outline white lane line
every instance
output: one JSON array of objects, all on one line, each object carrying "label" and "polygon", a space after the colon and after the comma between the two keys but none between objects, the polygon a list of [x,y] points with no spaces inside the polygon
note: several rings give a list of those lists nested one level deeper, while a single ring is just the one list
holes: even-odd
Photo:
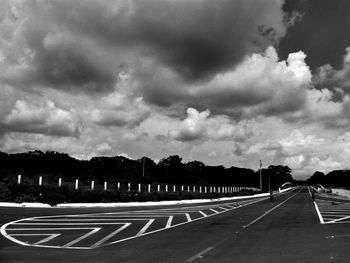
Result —
[{"label": "white lane line", "polygon": [[97,228],[95,228],[91,231],[80,237],[62,246],[66,248],[71,246],[86,238],[91,235],[99,231],[100,229],[101,231],[101,227]]},{"label": "white lane line", "polygon": [[101,245],[109,239],[116,235],[117,234],[122,231],[126,228],[132,224],[130,223],[120,223],[124,225],[123,226],[108,235],[91,246],[89,247],[91,248],[95,248]]},{"label": "white lane line", "polygon": [[49,236],[33,244],[36,245],[46,242],[47,242],[52,239],[62,234],[45,233],[45,234],[38,233],[40,234],[8,234],[13,237],[14,236]]},{"label": "white lane line", "polygon": [[34,245],[39,245],[43,243],[45,243],[61,235],[62,234],[52,234],[46,238],[43,239],[33,244]]},{"label": "white lane line", "polygon": [[330,239],[344,237],[350,237],[350,234],[345,234],[347,235],[337,235],[327,236],[326,239]]},{"label": "white lane line", "polygon": [[[215,248],[223,243],[230,238],[228,237],[227,237],[222,240],[218,242],[212,246],[205,249],[193,256],[186,260],[185,262],[192,262],[199,258],[202,258],[204,254],[208,253],[211,250]],[[287,199],[283,202],[278,205],[279,206],[293,197],[300,192],[299,190],[299,192]],[[247,205],[242,205],[245,206]],[[275,206],[274,209],[276,208]],[[250,224],[252,224],[251,222]]]},{"label": "white lane line", "polygon": [[203,257],[201,256],[205,254],[214,248],[216,246],[211,246],[213,247],[209,247],[193,256],[193,257],[190,258],[185,261],[187,263],[192,262],[198,258],[199,258]]},{"label": "white lane line", "polygon": [[[118,240],[108,243],[103,244],[98,247],[102,247],[114,244],[119,243],[136,238],[136,236],[132,236],[130,237]],[[256,199],[249,203],[246,203],[239,207],[242,207],[257,203],[267,199],[269,198],[258,198],[260,199]],[[144,235],[147,235],[152,234],[166,230],[168,229],[166,228],[162,228],[160,229],[159,229],[145,233]],[[171,226],[170,228],[174,228],[188,223],[187,221],[185,222],[179,223]],[[214,213],[207,216],[210,217],[214,216],[218,214],[218,212]],[[192,222],[195,221],[203,219],[203,217],[199,218],[197,218],[192,220]],[[89,247],[92,248],[93,250],[93,247]]]},{"label": "white lane line", "polygon": [[216,214],[220,213],[219,212],[213,209],[209,209],[212,211]]},{"label": "white lane line", "polygon": [[250,226],[258,221],[276,209],[280,206],[282,205],[292,198],[297,195],[300,191],[295,194],[291,196],[271,209],[266,212],[262,215],[257,218],[248,224],[242,227],[245,228],[246,228]]},{"label": "white lane line", "polygon": [[155,220],[156,219],[150,219],[146,225],[135,235],[138,236],[139,236],[145,233],[146,231]]},{"label": "white lane line", "polygon": [[324,224],[324,221],[318,207],[316,202],[314,202],[314,205],[318,216],[321,224]]},{"label": "white lane line", "polygon": [[192,220],[189,214],[187,213],[185,213],[187,220],[187,222],[193,221]]},{"label": "white lane line", "polygon": [[229,210],[229,209],[222,207],[217,207],[225,211]]},{"label": "white lane line", "polygon": [[332,221],[326,222],[329,223],[335,223],[339,221],[345,220],[350,218],[350,216],[347,216],[342,218],[336,219]]},{"label": "white lane line", "polygon": [[[35,230],[71,230],[78,229],[76,230],[85,229],[95,229],[93,228],[80,227],[78,228],[73,227],[65,228],[17,228],[7,229],[8,226],[13,226],[18,222],[20,222],[32,220],[46,218],[55,218],[70,217],[74,218],[85,217],[102,217],[117,216],[124,212],[111,212],[107,213],[91,213],[87,214],[67,215],[59,215],[40,217],[35,217],[23,219],[16,220],[5,224],[1,226],[0,231],[1,234],[13,242],[25,246],[33,246],[32,244],[26,243],[16,239],[10,236],[6,231],[10,231]],[[262,201],[268,199],[265,197],[261,198],[253,198],[255,199],[245,201],[245,203],[240,206],[235,208],[238,208],[254,204]],[[118,240],[111,242],[107,244],[102,244],[99,246],[105,246],[125,241],[136,238],[136,236],[131,236],[131,237]],[[166,230],[168,228],[162,228],[157,230],[156,230],[145,233],[144,235],[152,234]],[[173,212],[172,214],[177,214],[175,210],[176,208],[171,209],[161,209],[163,215],[166,210],[168,213]],[[34,247],[55,248],[63,248],[60,246],[37,245]],[[68,247],[68,249],[92,249],[97,247]],[[171,228],[180,226],[189,223],[188,221],[173,225],[171,225]],[[142,210],[138,211],[130,211],[128,212],[143,213],[141,212],[148,213],[151,211],[150,210]],[[224,212],[219,212],[213,209],[214,214],[207,215],[210,217]],[[204,217],[192,219],[192,222],[203,219]],[[228,203],[224,203],[221,205],[230,204],[237,204],[237,202],[234,203],[230,202]],[[202,207],[209,208],[210,206],[203,206],[197,206]],[[197,207],[187,207],[192,209],[196,209]],[[177,212],[181,214],[180,210]],[[152,210],[154,211],[160,211],[159,210]],[[132,220],[129,217],[128,220]]]},{"label": "white lane line", "polygon": [[206,215],[203,211],[198,211],[199,213],[205,217],[207,217],[207,213]]},{"label": "white lane line", "polygon": [[173,217],[174,216],[169,216],[168,220],[166,224],[166,227],[164,228],[170,228],[172,223]]}]

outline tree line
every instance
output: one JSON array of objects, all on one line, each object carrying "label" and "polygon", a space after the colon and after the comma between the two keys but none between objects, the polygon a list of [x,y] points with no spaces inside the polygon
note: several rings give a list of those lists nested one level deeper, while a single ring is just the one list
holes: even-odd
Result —
[{"label": "tree line", "polygon": [[350,170],[335,170],[326,174],[322,172],[318,171],[313,174],[307,181],[308,184],[320,184],[324,186],[331,187],[342,187],[349,188],[350,190]]},{"label": "tree line", "polygon": [[[130,159],[122,156],[106,157],[94,157],[89,160],[79,160],[72,157],[67,154],[53,151],[42,152],[40,151],[30,151],[30,152],[11,154],[0,152],[0,179],[13,178],[20,173],[24,177],[34,177],[43,176],[53,181],[60,177],[64,180],[68,180],[72,181],[75,179],[116,182],[131,182],[148,184],[156,182],[174,184],[209,185],[226,186],[235,186],[260,187],[260,174],[259,170],[255,171],[251,169],[235,167],[234,166],[227,168],[221,165],[215,166],[208,166],[199,161],[192,161],[184,163],[181,157],[174,155],[169,156],[162,159],[157,163],[146,156],[136,160]],[[263,190],[274,189],[278,189],[283,183],[293,181],[290,167],[278,165],[276,166],[271,165],[261,170],[263,185]]]}]

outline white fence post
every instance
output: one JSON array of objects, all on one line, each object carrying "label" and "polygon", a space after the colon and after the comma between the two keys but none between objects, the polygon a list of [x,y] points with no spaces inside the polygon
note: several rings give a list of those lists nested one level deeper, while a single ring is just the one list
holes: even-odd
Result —
[{"label": "white fence post", "polygon": [[190,192],[190,186],[187,186],[187,192]]},{"label": "white fence post", "polygon": [[107,182],[105,180],[104,185],[104,189],[106,192],[107,188]]},{"label": "white fence post", "polygon": [[184,186],[182,184],[181,189],[182,193],[184,190]]},{"label": "white fence post", "polygon": [[148,193],[152,192],[151,191],[151,186],[152,185],[148,184]]},{"label": "white fence post", "polygon": [[168,192],[168,185],[165,186],[165,191]]},{"label": "white fence post", "polygon": [[173,185],[173,192],[176,192],[176,185]]},{"label": "white fence post", "polygon": [[75,190],[78,190],[79,181],[80,180],[76,179],[75,184]]},{"label": "white fence post", "polygon": [[62,183],[62,178],[59,178],[58,181],[58,186],[61,187]]},{"label": "white fence post", "polygon": [[117,189],[119,192],[120,188],[120,182],[118,182],[117,185]]},{"label": "white fence post", "polygon": [[138,192],[141,192],[141,184],[139,182],[138,187]]},{"label": "white fence post", "polygon": [[18,175],[18,181],[17,179],[18,184],[21,184],[21,175]]},{"label": "white fence post", "polygon": [[200,185],[199,190],[200,194],[202,191],[202,187]]},{"label": "white fence post", "polygon": [[158,183],[157,188],[157,192],[160,192],[160,185]]},{"label": "white fence post", "polygon": [[132,184],[128,183],[128,190],[130,193],[131,189],[131,185]]},{"label": "white fence post", "polygon": [[42,184],[42,176],[39,176],[39,186],[43,185]]},{"label": "white fence post", "polygon": [[94,190],[94,181],[92,179],[91,184],[91,190]]},{"label": "white fence post", "polygon": [[207,187],[206,185],[204,189],[205,193],[207,193]]}]

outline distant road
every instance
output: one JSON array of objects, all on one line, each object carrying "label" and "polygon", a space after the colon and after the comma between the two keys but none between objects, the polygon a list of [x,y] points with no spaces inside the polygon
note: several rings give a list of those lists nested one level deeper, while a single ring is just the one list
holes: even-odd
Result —
[{"label": "distant road", "polygon": [[127,208],[42,209],[24,208],[0,208],[0,222],[3,227],[0,242],[0,262],[250,262],[350,262],[350,202],[336,202],[324,197],[316,196],[316,206],[312,203],[307,187],[276,196],[272,202],[265,198],[195,205],[182,205],[167,207]]}]

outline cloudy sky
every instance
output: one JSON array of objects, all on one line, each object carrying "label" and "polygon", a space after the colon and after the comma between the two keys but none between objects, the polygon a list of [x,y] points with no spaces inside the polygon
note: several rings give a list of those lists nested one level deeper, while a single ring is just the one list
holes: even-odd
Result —
[{"label": "cloudy sky", "polygon": [[209,165],[237,166],[257,169],[260,158],[264,165],[280,164],[292,167],[295,178],[307,178],[316,170],[326,172],[336,169],[350,168],[350,23],[350,0],[329,1],[325,0],[233,0],[122,0],[118,1],[0,0],[0,150],[10,153],[39,149],[65,152],[75,157],[87,159],[97,155],[113,156],[121,154],[133,158],[148,156],[155,160],[174,154],[180,155],[186,161],[199,160]]}]

